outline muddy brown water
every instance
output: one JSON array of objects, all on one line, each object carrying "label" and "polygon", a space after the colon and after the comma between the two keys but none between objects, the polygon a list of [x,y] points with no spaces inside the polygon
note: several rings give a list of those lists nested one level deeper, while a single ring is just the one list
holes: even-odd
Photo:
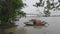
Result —
[{"label": "muddy brown water", "polygon": [[[23,23],[30,20],[32,18],[27,17],[28,18],[21,18],[20,21],[19,20],[16,24],[20,25],[18,27],[19,31],[20,29],[20,34],[60,34],[60,17],[40,17],[36,18],[35,16],[36,19],[41,19],[39,20],[45,21],[49,23],[49,26],[47,27],[43,26],[45,27],[37,26],[24,26],[24,24]],[[33,18],[34,18],[33,16],[32,19]]]}]

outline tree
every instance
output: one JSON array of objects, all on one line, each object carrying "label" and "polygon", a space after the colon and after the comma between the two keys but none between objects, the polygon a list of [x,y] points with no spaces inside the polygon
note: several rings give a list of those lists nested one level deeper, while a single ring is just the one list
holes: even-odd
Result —
[{"label": "tree", "polygon": [[12,22],[14,21],[13,18],[14,20],[17,16],[17,15],[21,17],[19,18],[26,16],[26,15],[27,14],[20,10],[24,7],[24,6],[23,2],[21,1],[23,0],[0,0],[0,29],[2,30],[2,34],[6,34],[4,33],[4,29],[10,28],[15,26],[15,23]]},{"label": "tree", "polygon": [[21,10],[23,7],[24,6],[22,0],[0,0],[0,24],[4,24],[8,25],[12,23],[11,20],[17,16],[18,15],[21,17],[26,15],[27,14],[21,11]]},{"label": "tree", "polygon": [[[54,0],[39,0],[39,2],[32,6],[39,7],[44,7],[44,13],[46,17],[50,16],[51,12],[48,10],[52,10],[53,8],[54,12],[56,10],[60,10],[60,0],[57,0],[59,1],[55,3]],[[46,4],[45,5],[45,3],[46,3]],[[57,6],[57,4],[58,4],[58,5]]]}]

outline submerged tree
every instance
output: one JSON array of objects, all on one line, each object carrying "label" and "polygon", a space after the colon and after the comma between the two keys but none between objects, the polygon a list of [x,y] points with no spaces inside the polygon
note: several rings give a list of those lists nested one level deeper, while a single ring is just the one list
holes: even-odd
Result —
[{"label": "submerged tree", "polygon": [[18,15],[21,17],[27,15],[25,13],[20,10],[24,7],[22,6],[24,6],[22,0],[0,0],[0,24],[3,24],[8,25],[12,23],[11,20],[17,16]]},{"label": "submerged tree", "polygon": [[15,26],[15,23],[13,23],[14,19],[18,16],[17,15],[21,17],[19,18],[26,16],[26,15],[27,14],[20,10],[24,7],[24,6],[23,2],[21,1],[23,0],[0,0],[0,28],[2,31],[2,33],[0,33],[1,34],[5,34],[4,31],[4,29],[10,28]]},{"label": "submerged tree", "polygon": [[60,0],[57,0],[59,1],[55,3],[54,0],[39,0],[39,2],[35,4],[37,5],[33,5],[33,6],[38,7],[44,7],[44,11],[43,11],[46,17],[49,16],[50,16],[51,12],[48,10],[53,10],[51,9],[56,10],[58,10],[56,9],[60,10]]}]

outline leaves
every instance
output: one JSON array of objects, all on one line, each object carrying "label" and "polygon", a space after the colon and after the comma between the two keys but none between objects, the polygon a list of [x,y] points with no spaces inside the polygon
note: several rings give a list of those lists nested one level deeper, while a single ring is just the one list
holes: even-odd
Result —
[{"label": "leaves", "polygon": [[24,17],[25,16],[26,18],[26,13],[25,13],[22,11],[17,11],[17,14],[21,16],[19,17]]},{"label": "leaves", "polygon": [[[49,15],[48,16],[51,14],[49,10],[55,9],[53,10],[57,9],[60,10],[60,0],[57,0],[59,1],[55,3],[54,1],[56,0],[49,0],[45,1],[43,0],[39,0],[39,2],[32,6],[38,7],[36,8],[40,7],[44,7],[44,9],[43,13],[44,11],[45,16]],[[47,10],[46,12],[45,10],[46,8]],[[46,3],[46,4],[45,5],[45,3]],[[58,4],[59,4],[59,5],[58,6]]]},{"label": "leaves", "polygon": [[45,17],[46,17],[50,16],[51,12],[50,14],[49,9],[44,9],[44,11]]},{"label": "leaves", "polygon": [[[4,24],[8,24],[10,22],[11,24],[11,20],[9,19],[12,19],[17,16],[17,9],[19,11],[21,11],[22,7],[24,7],[24,5],[22,1],[23,0],[0,0],[0,18],[1,24],[4,23]],[[18,13],[21,17],[21,15],[24,16],[25,16],[25,13],[24,12],[20,12]],[[21,14],[20,15],[20,13],[21,13]]]},{"label": "leaves", "polygon": [[60,2],[60,0],[57,1]]}]

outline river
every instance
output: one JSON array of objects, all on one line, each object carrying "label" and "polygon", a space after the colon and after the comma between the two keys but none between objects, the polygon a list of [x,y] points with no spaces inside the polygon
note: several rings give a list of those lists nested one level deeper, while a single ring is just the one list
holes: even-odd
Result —
[{"label": "river", "polygon": [[[18,21],[15,23],[19,25],[18,28],[20,30],[22,30],[18,33],[25,34],[60,34],[60,17],[25,17],[27,18],[22,18]],[[24,26],[24,24],[23,23],[30,20],[31,19],[33,18],[40,19],[41,21],[45,21],[50,25],[47,27],[35,26]]]}]

